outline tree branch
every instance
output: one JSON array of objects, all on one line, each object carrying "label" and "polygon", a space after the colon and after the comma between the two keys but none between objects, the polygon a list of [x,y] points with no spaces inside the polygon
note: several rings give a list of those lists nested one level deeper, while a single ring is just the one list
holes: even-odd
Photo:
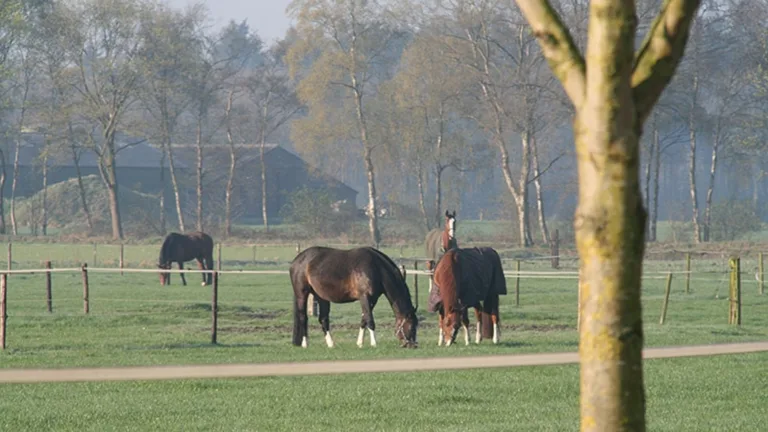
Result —
[{"label": "tree branch", "polygon": [[683,55],[688,38],[690,27],[701,0],[665,0],[660,12],[651,27],[636,57],[632,78],[633,95],[638,117],[641,123],[645,121],[662,92],[671,79]]},{"label": "tree branch", "polygon": [[572,102],[577,109],[581,106],[585,97],[586,80],[585,75],[585,63],[569,32],[556,12],[547,0],[516,0],[521,11],[530,25],[534,35],[538,40],[543,53],[549,64],[554,74],[559,79]]}]

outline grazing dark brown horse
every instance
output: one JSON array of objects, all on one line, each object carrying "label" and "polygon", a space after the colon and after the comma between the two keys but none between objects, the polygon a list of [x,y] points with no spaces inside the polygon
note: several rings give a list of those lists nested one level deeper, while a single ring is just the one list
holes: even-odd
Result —
[{"label": "grazing dark brown horse", "polygon": [[373,248],[367,247],[345,250],[314,246],[299,253],[291,264],[289,272],[294,292],[294,318],[293,345],[306,347],[308,343],[307,320],[307,301],[310,293],[314,295],[319,305],[319,321],[322,327],[328,347],[334,346],[330,333],[329,315],[331,303],[346,303],[359,301],[362,309],[362,316],[357,343],[362,348],[366,327],[369,331],[371,346],[376,346],[373,310],[382,293],[390,303],[396,316],[395,333],[403,347],[417,347],[416,333],[418,321],[409,290],[405,280],[396,265],[388,256]]},{"label": "grazing dark brown horse", "polygon": [[457,241],[455,236],[456,232],[456,213],[454,210],[452,213],[446,210],[445,215],[445,222],[443,230],[437,229],[432,230],[427,234],[425,244],[427,252],[427,256],[431,259],[437,261],[447,250],[458,247]]},{"label": "grazing dark brown horse", "polygon": [[[462,321],[462,315],[470,307],[474,307],[479,321],[482,313],[489,314],[493,327],[493,343],[499,343],[499,296],[507,294],[506,283],[499,255],[495,250],[489,247],[480,248],[452,249],[445,253],[435,266],[433,277],[440,299],[444,311],[441,325],[446,346],[452,345]],[[477,344],[481,340],[480,325],[478,321]]]},{"label": "grazing dark brown horse", "polygon": [[[178,263],[179,270],[183,270],[183,263],[196,259],[200,270],[213,270],[213,240],[208,234],[201,232],[186,233],[188,234],[171,233],[166,236],[162,245],[159,257],[158,268],[165,270],[169,270],[174,262]],[[160,279],[161,285],[170,285],[170,272],[160,272]],[[212,283],[212,273],[201,273],[203,286]],[[183,285],[186,285],[185,274],[180,272],[180,275]]]}]

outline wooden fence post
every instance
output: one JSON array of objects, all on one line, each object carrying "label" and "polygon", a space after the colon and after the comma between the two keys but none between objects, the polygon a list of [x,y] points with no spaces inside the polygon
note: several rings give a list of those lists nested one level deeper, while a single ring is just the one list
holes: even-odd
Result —
[{"label": "wooden fence post", "polygon": [[297,242],[296,249],[297,255],[301,250],[301,244]]},{"label": "wooden fence post", "polygon": [[5,350],[6,346],[6,337],[7,315],[7,274],[3,273],[0,277],[0,349]]},{"label": "wooden fence post", "polygon": [[212,296],[212,301],[211,305],[212,315],[211,342],[213,344],[217,344],[217,331],[218,309],[218,271],[213,271]]},{"label": "wooden fence post", "polygon": [[690,252],[686,254],[686,279],[685,292],[686,294],[690,293],[691,268],[691,254]]},{"label": "wooden fence post", "polygon": [[52,279],[51,270],[52,266],[50,260],[47,260],[45,266],[47,270],[46,273],[46,295],[47,311],[52,314]]},{"label": "wooden fence post", "polygon": [[520,272],[521,264],[520,260],[516,260],[516,271],[517,273],[515,279],[515,305],[518,306],[520,305]]},{"label": "wooden fence post", "polygon": [[98,267],[97,250],[97,244],[95,243],[92,244],[93,252],[93,262],[94,266]]},{"label": "wooden fence post", "polygon": [[252,245],[252,249],[253,259],[254,265],[257,261],[257,255],[256,244]]},{"label": "wooden fence post", "polygon": [[121,272],[120,271],[121,276],[125,273],[123,272],[124,266],[124,244],[120,243],[119,261],[119,265]]},{"label": "wooden fence post", "polygon": [[741,324],[741,291],[740,268],[740,258],[736,257],[732,257],[729,261],[730,271],[729,308],[729,324],[740,326]]},{"label": "wooden fence post", "polygon": [[667,277],[666,283],[664,300],[662,306],[661,314],[659,322],[660,325],[663,325],[665,322],[667,311],[670,294],[671,290],[672,278],[672,273],[670,272]]},{"label": "wooden fence post", "polygon": [[87,314],[89,313],[89,287],[87,267],[87,263],[84,263],[81,267],[83,286],[84,313]]},{"label": "wooden fence post", "polygon": [[765,282],[764,275],[764,261],[763,252],[760,252],[759,255],[758,271],[759,275],[758,280],[759,278],[759,293],[760,295],[764,295],[764,280]]},{"label": "wooden fence post", "polygon": [[551,266],[555,269],[559,269],[559,230],[555,229],[553,237],[551,239]]},{"label": "wooden fence post", "polygon": [[217,247],[217,270],[220,271],[222,270],[222,244],[218,242]]},{"label": "wooden fence post", "polygon": [[307,304],[307,315],[310,316],[314,316],[315,314],[315,301],[314,296],[311,292],[308,297]]},{"label": "wooden fence post", "polygon": [[10,241],[7,246],[7,268],[9,271],[12,270],[12,244]]},{"label": "wooden fence post", "polygon": [[419,294],[418,273],[417,275],[418,267],[418,260],[414,260],[414,272],[413,279],[414,283],[415,299],[415,307],[418,308],[419,302]]}]

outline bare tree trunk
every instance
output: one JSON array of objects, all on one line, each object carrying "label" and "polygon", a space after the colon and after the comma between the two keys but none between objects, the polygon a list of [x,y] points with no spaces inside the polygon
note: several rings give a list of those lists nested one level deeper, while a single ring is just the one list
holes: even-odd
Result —
[{"label": "bare tree trunk", "polygon": [[438,163],[435,167],[435,213],[434,222],[436,227],[440,227],[441,225],[443,211],[442,206],[442,176],[445,168]]},{"label": "bare tree trunk", "polygon": [[227,184],[225,190],[225,233],[228,238],[232,235],[232,196],[236,166],[236,151],[234,141],[231,130],[230,116],[232,107],[234,92],[230,91],[225,113],[226,119],[226,132],[230,153],[230,163]]},{"label": "bare tree trunk", "polygon": [[197,195],[197,202],[196,215],[197,219],[196,224],[196,229],[199,231],[203,231],[203,159],[202,136],[202,129],[201,120],[198,119],[196,138],[196,150],[197,162],[196,167],[197,189],[196,187]]},{"label": "bare tree trunk", "polygon": [[73,128],[71,122],[68,125],[68,136],[70,148],[72,154],[74,167],[75,167],[79,193],[80,196],[81,206],[85,215],[90,236],[94,234],[94,226],[93,221],[88,204],[84,184],[82,180],[82,175],[79,163],[80,156],[74,138]]},{"label": "bare tree trunk", "polygon": [[[696,183],[696,125],[696,118],[697,100],[699,85],[698,66],[697,62],[698,58],[698,46],[694,45],[693,56],[694,68],[692,82],[691,100],[690,102],[688,123],[690,147],[689,176],[689,184],[692,208],[692,220],[694,232],[693,237],[694,243],[700,243],[702,239]],[[694,29],[691,29],[691,36],[694,36]]]},{"label": "bare tree trunk", "polygon": [[518,215],[521,233],[524,237],[522,246],[527,247],[534,244],[531,234],[530,227],[530,213],[528,208],[529,200],[529,193],[528,184],[530,176],[530,169],[531,163],[530,159],[532,134],[530,130],[523,132],[521,137],[522,149],[522,154],[518,193],[516,200]]},{"label": "bare tree trunk", "polygon": [[534,182],[536,193],[536,199],[538,214],[538,220],[539,228],[541,232],[543,241],[546,245],[550,242],[550,238],[546,221],[545,211],[542,187],[540,167],[538,155],[538,148],[536,139],[534,137],[531,141],[532,148],[531,149],[532,153]]},{"label": "bare tree trunk", "polygon": [[171,179],[174,196],[175,207],[177,215],[179,229],[181,232],[185,232],[185,227],[180,195],[180,190],[175,168],[175,163],[173,157],[172,145],[170,143],[166,146],[167,156],[168,156],[169,172]]},{"label": "bare tree trunk", "polygon": [[15,210],[15,199],[16,191],[18,180],[19,164],[20,150],[21,144],[19,139],[15,139],[15,147],[13,167],[11,191],[10,204],[10,216],[12,228],[12,232],[14,236],[18,236],[18,227],[16,219]]},{"label": "bare tree trunk", "polygon": [[268,217],[267,182],[267,168],[265,160],[265,151],[267,132],[267,122],[269,102],[271,98],[271,93],[268,93],[262,111],[260,138],[260,151],[261,185],[261,202],[263,226],[267,232],[269,229]]},{"label": "bare tree trunk", "polygon": [[364,148],[364,164],[366,172],[368,191],[368,205],[369,231],[371,236],[371,240],[375,247],[378,248],[381,240],[378,222],[378,215],[376,199],[376,188],[374,167],[372,157],[372,148],[368,139],[368,133],[366,121],[362,108],[362,95],[357,89],[357,80],[353,73],[352,78],[352,82],[354,89],[358,125],[362,143]]},{"label": "bare tree trunk", "polygon": [[159,198],[160,218],[160,234],[164,236],[167,232],[166,225],[166,217],[165,200],[164,202],[165,194],[165,166],[166,154],[165,149],[162,149],[162,152],[160,164],[160,190],[158,200]]},{"label": "bare tree trunk", "polygon": [[425,227],[428,232],[431,228],[430,218],[428,217],[425,202],[425,190],[424,171],[421,162],[419,162],[417,170],[417,182],[419,202],[419,208],[423,221]]},{"label": "bare tree trunk", "polygon": [[109,200],[111,218],[112,232],[113,239],[118,240],[123,240],[123,230],[121,220],[119,201],[119,187],[116,172],[116,165],[114,149],[115,143],[114,131],[104,135],[105,142],[104,153],[99,156],[99,166],[101,175],[107,189]]},{"label": "bare tree trunk", "polygon": [[714,135],[712,144],[711,161],[708,184],[705,202],[704,221],[702,225],[702,241],[706,242],[710,242],[711,224],[711,214],[713,194],[715,185],[715,180],[717,169],[718,155],[719,147],[721,140],[721,120],[719,117],[716,122]]},{"label": "bare tree trunk", "polygon": [[2,149],[0,149],[0,234],[6,234],[7,229],[5,219],[4,194],[4,188],[6,181],[6,160],[5,155]]},{"label": "bare tree trunk", "polygon": [[41,208],[42,216],[41,224],[42,232],[42,236],[47,236],[48,216],[47,194],[48,182],[48,154],[47,151],[43,159],[42,176],[42,210]]},{"label": "bare tree trunk", "polygon": [[657,122],[657,115],[655,111],[654,112],[652,120],[653,129],[652,144],[654,159],[653,173],[652,208],[649,226],[649,241],[657,241],[657,228],[659,201],[659,187],[661,160],[660,155],[661,150],[660,145],[659,132]]}]

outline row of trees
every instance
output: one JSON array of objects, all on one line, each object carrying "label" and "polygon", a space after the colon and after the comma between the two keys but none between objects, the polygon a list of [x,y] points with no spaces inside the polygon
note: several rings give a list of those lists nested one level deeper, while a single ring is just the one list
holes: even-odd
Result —
[{"label": "row of trees", "polygon": [[[549,240],[545,195],[546,182],[563,184],[575,178],[575,153],[569,145],[574,108],[549,68],[545,56],[516,2],[509,0],[471,0],[433,1],[293,0],[287,11],[297,22],[284,39],[267,48],[245,23],[214,29],[207,24],[208,11],[199,4],[180,11],[153,0],[111,0],[12,2],[0,14],[0,58],[3,76],[0,119],[5,138],[0,148],[0,184],[11,181],[10,216],[12,231],[17,232],[14,209],[21,131],[34,130],[44,133],[46,150],[41,154],[44,191],[48,166],[65,157],[77,164],[84,151],[98,155],[101,176],[111,201],[112,235],[122,238],[116,169],[116,134],[122,131],[161,148],[172,188],[178,228],[204,228],[205,195],[221,195],[225,207],[224,230],[230,234],[238,143],[261,143],[289,132],[296,149],[327,171],[340,174],[343,180],[365,184],[371,242],[379,243],[378,207],[384,197],[415,205],[424,228],[439,227],[447,190],[457,177],[491,171],[502,174],[505,199],[512,202],[521,246]],[[650,116],[642,146],[642,190],[649,205],[648,240],[655,240],[659,208],[660,179],[671,154],[684,148],[689,160],[690,211],[695,241],[709,241],[715,185],[724,158],[761,168],[765,117],[764,100],[768,86],[765,16],[768,8],[765,1],[709,0],[699,9],[679,72]],[[186,220],[173,143],[187,142],[196,152],[194,224]],[[557,1],[551,4],[571,30],[574,47],[585,49],[589,6],[586,0]],[[229,150],[228,180],[223,190],[205,191],[206,150],[211,143]],[[637,1],[638,41],[663,3],[659,0]],[[267,170],[262,159],[262,217],[267,224]],[[709,154],[709,176],[699,177],[703,141]],[[85,192],[80,202],[92,228]],[[5,232],[5,216],[0,205],[0,231]],[[756,199],[761,170],[753,189]]]},{"label": "row of trees", "polygon": [[[0,192],[5,183],[9,165],[13,164],[10,204],[10,218],[14,235],[18,229],[14,214],[15,195],[23,131],[35,131],[43,134],[45,148],[41,155],[44,202],[48,167],[64,157],[73,162],[79,174],[79,159],[85,151],[97,154],[100,175],[109,197],[113,238],[123,238],[116,158],[122,147],[116,142],[119,133],[138,137],[135,142],[149,141],[163,152],[162,165],[167,165],[174,193],[178,227],[183,231],[190,225],[184,218],[177,170],[174,163],[174,143],[191,142],[196,152],[196,229],[202,229],[204,217],[204,149],[210,144],[228,144],[230,155],[229,179],[226,190],[226,230],[231,231],[232,188],[237,160],[236,144],[260,142],[263,147],[272,134],[300,109],[282,64],[285,47],[281,44],[267,48],[245,23],[231,23],[220,31],[208,27],[208,11],[199,4],[180,11],[155,0],[107,0],[15,2],[0,11],[0,27],[3,31],[1,64],[4,78],[0,83],[2,98],[0,117],[5,138],[0,150]],[[81,204],[91,231],[94,226],[81,183]],[[6,232],[5,215],[0,212],[0,232]],[[45,202],[42,229],[46,231]],[[162,192],[159,197],[161,208],[165,206]]]},{"label": "row of trees", "polygon": [[[508,0],[426,1],[294,0],[288,10],[298,23],[291,32],[288,59],[301,101],[307,105],[307,116],[293,122],[292,137],[302,151],[313,153],[328,166],[358,165],[364,170],[367,185],[371,240],[379,241],[376,213],[379,183],[400,189],[404,197],[418,204],[425,227],[439,225],[445,174],[490,166],[502,174],[506,192],[514,204],[521,247],[533,244],[535,226],[546,243],[549,237],[542,189],[550,168],[575,174],[567,162],[575,157],[568,145],[574,109],[549,69],[543,53],[515,1]],[[643,193],[649,205],[649,240],[655,240],[659,208],[659,181],[665,161],[685,147],[689,166],[690,214],[696,242],[710,240],[715,183],[724,157],[749,169],[763,158],[767,51],[765,18],[768,6],[764,1],[705,0],[692,25],[691,38],[677,75],[650,116],[643,142]],[[586,48],[589,1],[552,1],[551,5],[569,26],[576,48]],[[635,42],[639,43],[663,4],[660,0],[637,1],[638,35]],[[710,163],[707,178],[698,178],[696,162],[702,158],[702,141]],[[432,203],[425,197],[431,192],[435,197]],[[336,157],[342,149],[347,158]],[[753,193],[757,195],[759,174]]]}]

